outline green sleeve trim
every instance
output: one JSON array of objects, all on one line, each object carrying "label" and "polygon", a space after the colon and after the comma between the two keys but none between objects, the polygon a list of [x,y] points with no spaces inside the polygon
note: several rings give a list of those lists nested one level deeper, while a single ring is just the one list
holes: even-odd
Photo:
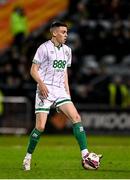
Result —
[{"label": "green sleeve trim", "polygon": [[32,63],[36,64],[40,64],[40,62],[36,61],[38,60],[33,59]]},{"label": "green sleeve trim", "polygon": [[68,64],[67,67],[71,67],[71,64]]}]

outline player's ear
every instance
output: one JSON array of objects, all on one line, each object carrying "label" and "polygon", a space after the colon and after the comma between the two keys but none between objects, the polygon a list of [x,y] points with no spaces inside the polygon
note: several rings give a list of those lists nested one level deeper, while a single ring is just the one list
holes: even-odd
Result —
[{"label": "player's ear", "polygon": [[53,37],[56,37],[57,33],[56,29],[55,28],[52,32]]},{"label": "player's ear", "polygon": [[52,33],[53,37],[56,37],[56,33],[54,32]]},{"label": "player's ear", "polygon": [[57,28],[51,28],[50,31],[53,37],[56,37],[57,33]]}]

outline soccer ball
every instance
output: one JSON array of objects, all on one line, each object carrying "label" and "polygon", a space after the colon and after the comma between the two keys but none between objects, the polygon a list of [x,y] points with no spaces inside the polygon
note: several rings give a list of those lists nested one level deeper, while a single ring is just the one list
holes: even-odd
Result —
[{"label": "soccer ball", "polygon": [[89,153],[82,161],[82,166],[86,169],[98,169],[100,165],[100,156],[93,152]]}]

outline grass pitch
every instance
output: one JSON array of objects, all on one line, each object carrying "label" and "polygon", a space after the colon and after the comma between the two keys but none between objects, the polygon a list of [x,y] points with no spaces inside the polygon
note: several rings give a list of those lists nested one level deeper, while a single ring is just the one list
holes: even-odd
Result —
[{"label": "grass pitch", "polygon": [[23,158],[25,154],[28,141],[28,137],[20,136],[21,137],[9,136],[0,136],[0,179],[21,179],[66,179],[99,179],[97,178],[104,179],[106,178],[111,179],[130,179],[130,138],[125,136],[121,137],[113,136],[115,137],[108,136],[102,137],[104,136],[88,136],[88,141],[89,149],[98,153],[102,153],[104,157],[102,160],[100,169],[96,170],[84,170],[81,165],[80,153],[79,148],[74,137],[69,135],[61,135],[57,136],[53,135],[48,136],[44,135],[41,138],[39,143],[33,155],[32,166],[31,171],[26,172],[22,170],[22,164]]}]

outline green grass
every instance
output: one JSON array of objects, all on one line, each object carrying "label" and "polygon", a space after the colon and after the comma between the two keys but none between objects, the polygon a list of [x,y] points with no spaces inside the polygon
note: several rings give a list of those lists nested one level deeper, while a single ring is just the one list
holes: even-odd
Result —
[{"label": "green grass", "polygon": [[42,137],[34,154],[33,155],[32,166],[32,170],[27,172],[22,170],[22,164],[23,158],[25,154],[28,141],[28,137],[20,136],[22,137],[8,136],[0,136],[0,178],[2,179],[6,178],[7,179],[15,178],[16,179],[38,179],[36,178],[45,179],[79,179],[99,179],[97,178],[103,179],[107,178],[114,179],[130,179],[130,138],[125,136],[121,137],[117,136],[112,137],[108,136],[102,137],[104,136],[89,136],[88,139],[89,149],[98,153],[102,153],[104,157],[102,160],[100,169],[96,170],[91,170],[87,171],[82,168],[81,163],[79,148],[73,136],[66,135],[64,136],[61,135],[57,136],[52,135],[50,136],[42,136]]}]

